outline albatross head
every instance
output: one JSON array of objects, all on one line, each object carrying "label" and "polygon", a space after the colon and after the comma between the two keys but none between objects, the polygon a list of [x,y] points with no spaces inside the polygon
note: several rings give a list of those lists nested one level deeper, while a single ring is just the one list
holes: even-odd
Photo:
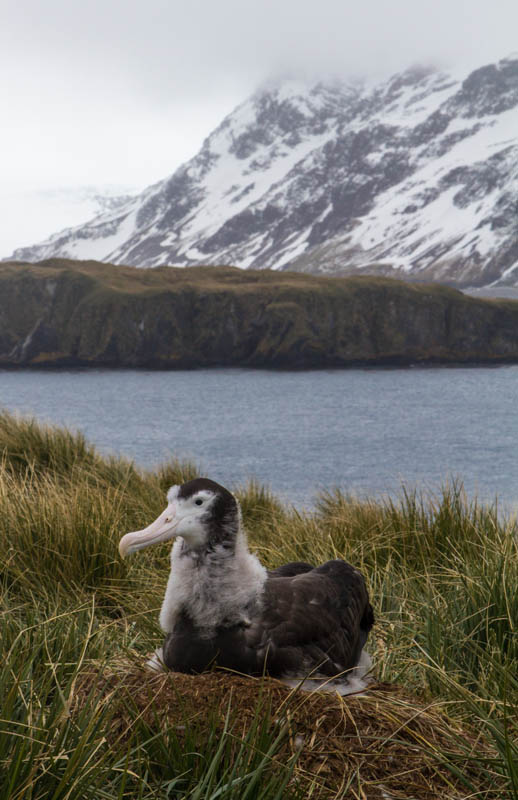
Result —
[{"label": "albatross head", "polygon": [[182,537],[189,550],[211,550],[217,545],[233,546],[239,527],[240,516],[239,505],[235,497],[226,489],[215,482],[204,478],[197,478],[181,485],[171,487],[167,495],[168,505],[155,521],[142,530],[126,534],[120,541],[119,550],[122,557],[156,543],[164,542],[177,537]]}]

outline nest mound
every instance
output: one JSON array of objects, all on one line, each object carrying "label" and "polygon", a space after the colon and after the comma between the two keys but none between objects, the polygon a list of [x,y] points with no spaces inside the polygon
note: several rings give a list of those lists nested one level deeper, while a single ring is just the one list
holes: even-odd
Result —
[{"label": "nest mound", "polygon": [[284,769],[291,756],[298,753],[293,780],[311,787],[311,797],[320,800],[348,797],[369,800],[393,798],[440,800],[465,798],[473,793],[454,773],[468,775],[480,798],[494,796],[495,787],[488,787],[477,767],[485,749],[475,733],[465,730],[441,713],[439,702],[426,704],[397,686],[374,682],[364,694],[341,697],[337,694],[294,690],[273,679],[248,677],[217,671],[194,676],[171,672],[154,674],[130,662],[107,670],[84,672],[76,688],[76,710],[83,708],[95,697],[102,704],[109,703],[113,717],[109,737],[120,741],[130,737],[136,716],[154,733],[173,730],[179,736],[194,728],[202,738],[208,726],[242,739],[259,713],[268,717],[268,724],[278,732],[283,725],[287,733],[271,766]]}]

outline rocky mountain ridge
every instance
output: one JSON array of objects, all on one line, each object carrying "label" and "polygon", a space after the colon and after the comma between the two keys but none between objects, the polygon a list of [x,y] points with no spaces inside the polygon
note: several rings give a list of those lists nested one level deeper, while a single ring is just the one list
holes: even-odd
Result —
[{"label": "rocky mountain ridge", "polygon": [[518,58],[518,54],[465,75],[445,74],[431,69],[413,68],[377,85],[333,82],[306,85],[291,81],[266,85],[233,112],[206,139],[198,155],[167,178],[121,206],[100,215],[87,224],[58,233],[42,244],[17,250],[14,257],[30,261],[56,256],[99,259],[136,266],[230,264],[245,268],[272,268],[331,274],[376,273],[420,280],[433,279],[464,286],[518,285]]}]

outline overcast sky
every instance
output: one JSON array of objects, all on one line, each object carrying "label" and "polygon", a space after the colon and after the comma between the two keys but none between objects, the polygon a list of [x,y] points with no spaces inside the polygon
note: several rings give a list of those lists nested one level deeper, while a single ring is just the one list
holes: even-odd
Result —
[{"label": "overcast sky", "polygon": [[4,209],[15,192],[67,186],[116,184],[141,188],[164,177],[197,151],[203,139],[224,116],[264,79],[282,73],[387,75],[418,61],[446,66],[485,64],[518,50],[518,0],[253,0],[0,0],[1,205]]}]

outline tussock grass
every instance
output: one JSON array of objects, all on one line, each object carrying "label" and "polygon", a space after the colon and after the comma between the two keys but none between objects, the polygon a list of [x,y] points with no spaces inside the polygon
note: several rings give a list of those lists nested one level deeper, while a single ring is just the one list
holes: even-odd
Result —
[{"label": "tussock grass", "polygon": [[254,482],[236,489],[251,543],[268,567],[289,560],[321,561],[340,556],[360,567],[369,583],[378,620],[369,643],[379,684],[364,698],[307,697],[266,680],[262,682],[227,675],[144,677],[139,666],[160,641],[157,618],[168,572],[167,546],[157,547],[123,563],[117,553],[121,534],[144,526],[163,508],[167,486],[196,476],[193,464],[174,462],[144,473],[124,459],[104,458],[80,435],[3,413],[0,417],[0,788],[1,798],[240,798],[378,798],[387,790],[392,797],[445,798],[518,798],[518,531],[516,520],[503,517],[496,508],[467,501],[460,484],[449,485],[435,498],[403,492],[399,500],[361,501],[336,490],[323,493],[313,514],[284,507],[270,492]]}]

